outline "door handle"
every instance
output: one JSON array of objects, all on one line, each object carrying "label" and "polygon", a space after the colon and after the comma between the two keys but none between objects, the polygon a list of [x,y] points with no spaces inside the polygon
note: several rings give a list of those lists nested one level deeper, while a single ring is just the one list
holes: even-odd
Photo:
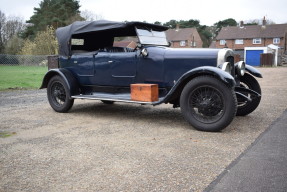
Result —
[{"label": "door handle", "polygon": [[113,63],[113,61],[108,61],[108,63]]}]

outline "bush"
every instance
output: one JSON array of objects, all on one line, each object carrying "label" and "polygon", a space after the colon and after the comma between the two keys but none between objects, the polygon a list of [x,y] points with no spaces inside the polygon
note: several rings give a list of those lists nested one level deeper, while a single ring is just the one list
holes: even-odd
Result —
[{"label": "bush", "polygon": [[58,45],[57,41],[55,37],[55,31],[53,27],[47,27],[46,31],[44,31],[38,32],[34,40],[25,39],[24,44],[20,53],[22,55],[53,55],[58,54]]}]

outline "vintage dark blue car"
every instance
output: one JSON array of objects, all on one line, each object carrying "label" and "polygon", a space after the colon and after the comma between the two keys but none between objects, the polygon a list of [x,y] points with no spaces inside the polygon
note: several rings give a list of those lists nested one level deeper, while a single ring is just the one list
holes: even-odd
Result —
[{"label": "vintage dark blue car", "polygon": [[[260,85],[254,77],[262,77],[259,71],[241,61],[234,63],[234,52],[230,49],[198,49],[192,48],[182,49],[170,48],[165,33],[168,28],[163,26],[139,22],[117,22],[102,20],[98,21],[89,21],[75,22],[68,26],[57,29],[56,34],[59,44],[59,55],[56,61],[56,68],[50,69],[44,78],[41,88],[47,88],[47,94],[50,105],[57,112],[68,112],[76,99],[85,99],[100,100],[104,103],[109,104],[116,102],[134,103],[155,105],[171,103],[175,107],[180,107],[184,117],[195,129],[205,131],[219,131],[228,126],[236,115],[244,116],[255,110],[261,101],[261,92]],[[140,101],[131,99],[131,84],[152,84],[158,86],[158,99],[154,101]],[[128,37],[136,39],[138,45],[133,48],[121,47],[114,47],[114,41],[123,39]]]}]

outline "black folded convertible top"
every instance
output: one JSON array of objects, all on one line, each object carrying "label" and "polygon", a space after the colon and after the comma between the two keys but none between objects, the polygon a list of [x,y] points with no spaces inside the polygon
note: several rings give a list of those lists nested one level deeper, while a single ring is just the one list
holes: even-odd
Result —
[{"label": "black folded convertible top", "polygon": [[136,36],[135,31],[135,27],[149,29],[159,31],[164,31],[168,29],[168,28],[164,26],[146,23],[140,22],[118,22],[103,20],[96,21],[77,21],[67,26],[58,28],[56,31],[56,35],[58,40],[59,46],[59,54],[65,56],[70,56],[70,41],[72,37],[77,38],[87,38],[91,37],[91,34],[102,32],[101,35],[105,35],[101,38],[105,38],[106,35],[111,36],[115,35],[116,36]]}]

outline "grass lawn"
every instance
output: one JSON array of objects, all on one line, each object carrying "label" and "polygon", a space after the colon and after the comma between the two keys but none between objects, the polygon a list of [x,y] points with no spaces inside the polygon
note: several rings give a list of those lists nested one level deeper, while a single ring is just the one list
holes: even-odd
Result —
[{"label": "grass lawn", "polygon": [[48,70],[47,67],[31,66],[1,66],[0,64],[0,90],[15,89],[25,89],[38,88],[41,86],[42,80],[45,74]]}]

